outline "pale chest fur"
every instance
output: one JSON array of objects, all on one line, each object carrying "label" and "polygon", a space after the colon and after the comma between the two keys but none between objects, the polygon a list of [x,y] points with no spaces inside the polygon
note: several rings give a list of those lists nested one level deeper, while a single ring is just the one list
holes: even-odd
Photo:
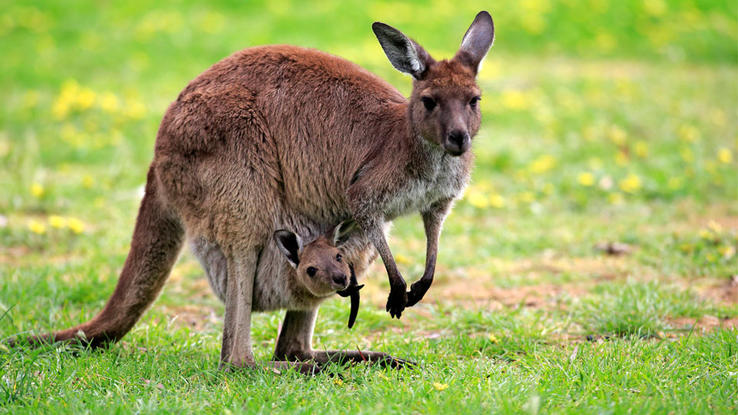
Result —
[{"label": "pale chest fur", "polygon": [[427,210],[434,202],[449,199],[458,199],[469,181],[469,160],[462,157],[454,157],[432,148],[428,148],[427,159],[423,169],[412,174],[407,177],[386,203],[385,215],[388,220],[410,213]]}]

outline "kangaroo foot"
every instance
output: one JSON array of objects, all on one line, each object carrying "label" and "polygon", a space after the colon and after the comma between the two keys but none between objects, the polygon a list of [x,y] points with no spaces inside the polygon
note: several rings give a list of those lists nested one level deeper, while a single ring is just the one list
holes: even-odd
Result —
[{"label": "kangaroo foot", "polygon": [[317,375],[323,371],[323,366],[314,362],[303,362],[281,361],[272,361],[267,363],[266,368],[272,370],[275,374],[280,374],[285,371],[294,370],[302,375],[311,376]]},{"label": "kangaroo foot", "polygon": [[405,359],[394,357],[386,353],[380,352],[355,350],[357,351],[332,350],[334,351],[313,351],[310,356],[312,360],[320,364],[339,363],[367,363],[371,365],[378,365],[382,367],[388,367],[393,369],[412,368],[417,366],[416,363]]}]

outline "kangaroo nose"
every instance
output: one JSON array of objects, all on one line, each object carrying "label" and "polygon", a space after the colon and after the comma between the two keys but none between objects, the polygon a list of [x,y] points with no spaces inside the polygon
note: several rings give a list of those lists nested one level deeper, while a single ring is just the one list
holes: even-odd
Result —
[{"label": "kangaroo nose", "polygon": [[452,155],[457,156],[462,154],[468,150],[470,145],[470,139],[469,135],[466,131],[458,130],[454,130],[447,135],[447,139],[444,147],[446,151]]},{"label": "kangaroo nose", "polygon": [[333,281],[333,282],[342,287],[345,287],[347,284],[347,279],[346,275],[339,274],[341,275],[335,275],[332,277]]}]

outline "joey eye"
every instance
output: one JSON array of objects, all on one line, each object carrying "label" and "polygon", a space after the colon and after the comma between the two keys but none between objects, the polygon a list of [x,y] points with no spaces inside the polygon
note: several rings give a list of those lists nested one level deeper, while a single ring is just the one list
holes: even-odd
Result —
[{"label": "joey eye", "polygon": [[479,101],[481,100],[481,97],[477,96],[475,97],[473,97],[469,102],[469,104],[472,109],[476,109],[477,106]]},{"label": "joey eye", "polygon": [[421,99],[427,111],[432,111],[435,107],[436,106],[436,102],[433,98],[429,97],[422,97]]},{"label": "joey eye", "polygon": [[317,271],[317,269],[316,268],[311,266],[306,269],[308,276],[313,277],[316,275]]},{"label": "joey eye", "polygon": [[339,254],[337,254],[335,258],[337,262],[341,262],[342,260],[342,256],[339,252]]}]

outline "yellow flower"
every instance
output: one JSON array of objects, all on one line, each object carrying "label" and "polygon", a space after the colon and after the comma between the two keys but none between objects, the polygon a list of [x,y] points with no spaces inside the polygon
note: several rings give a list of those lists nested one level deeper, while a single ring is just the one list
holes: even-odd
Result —
[{"label": "yellow flower", "polygon": [[718,248],[718,252],[723,256],[723,258],[727,260],[730,259],[734,256],[736,251],[734,246],[730,245],[722,245]]},{"label": "yellow flower", "polygon": [[713,220],[710,220],[707,225],[708,229],[716,234],[720,234],[723,229],[721,224]]},{"label": "yellow flower", "polygon": [[679,127],[678,132],[680,139],[686,142],[693,142],[697,141],[700,137],[700,133],[698,129],[691,125],[685,124]]},{"label": "yellow flower", "polygon": [[556,159],[552,155],[544,154],[535,159],[529,166],[530,173],[539,174],[544,173],[550,170],[554,167],[556,163]]},{"label": "yellow flower", "polygon": [[667,13],[668,8],[667,4],[662,0],[646,0],[643,4],[644,10],[649,14],[653,16],[662,16],[666,11]]},{"label": "yellow flower", "polygon": [[146,107],[144,103],[136,99],[128,99],[126,102],[126,106],[124,110],[124,114],[129,117],[135,119],[140,119],[145,115],[146,111]]},{"label": "yellow flower", "polygon": [[433,386],[437,391],[442,391],[448,388],[449,386],[450,385],[443,383],[435,382],[434,381]]},{"label": "yellow flower", "polygon": [[105,92],[100,98],[99,104],[102,109],[108,113],[112,113],[116,112],[119,108],[119,101],[116,95],[110,92]]},{"label": "yellow flower", "polygon": [[395,261],[397,264],[406,265],[411,264],[412,261],[407,257],[401,254],[396,254],[394,257]]},{"label": "yellow flower", "polygon": [[699,232],[700,239],[701,238],[707,240],[709,240],[714,239],[714,235],[710,231],[705,229],[701,229]]},{"label": "yellow flower", "polygon": [[489,198],[489,203],[492,207],[497,208],[502,208],[505,206],[506,202],[505,198],[501,195],[496,193],[493,193]]},{"label": "yellow flower", "polygon": [[30,190],[31,194],[35,197],[39,198],[43,195],[45,191],[43,186],[39,183],[35,182],[31,185]]},{"label": "yellow flower", "polygon": [[96,98],[95,92],[88,88],[80,89],[76,98],[76,103],[78,108],[84,110],[89,109],[93,104]]},{"label": "yellow flower", "polygon": [[86,110],[92,107],[96,99],[96,93],[89,88],[82,87],[74,80],[66,80],[63,84],[59,95],[52,105],[52,113],[56,119],[62,119],[68,116],[71,111],[78,110]]},{"label": "yellow flower", "polygon": [[84,232],[85,228],[85,224],[80,220],[76,218],[68,218],[67,223],[67,225],[71,231],[77,234]]},{"label": "yellow flower", "polygon": [[58,228],[56,229],[64,228],[67,224],[67,220],[64,218],[60,216],[56,215],[50,215],[48,219],[49,225],[53,228]]},{"label": "yellow flower", "polygon": [[718,160],[722,163],[727,164],[731,163],[733,159],[732,153],[730,149],[723,147],[718,150],[718,154],[717,156]]},{"label": "yellow flower", "polygon": [[333,383],[338,386],[339,386],[343,385],[343,381],[339,378],[334,378]]},{"label": "yellow flower", "polygon": [[619,145],[623,145],[626,140],[626,132],[618,126],[614,125],[609,128],[608,132],[608,136],[615,144]]},{"label": "yellow flower", "polygon": [[82,185],[84,188],[88,188],[88,189],[92,187],[94,183],[94,180],[92,176],[88,174],[82,177]]},{"label": "yellow flower", "polygon": [[529,13],[524,13],[521,18],[521,25],[524,29],[530,33],[534,34],[538,34],[542,33],[546,26],[546,22],[541,14]]},{"label": "yellow flower", "polygon": [[43,234],[46,232],[46,228],[45,224],[39,221],[34,219],[34,220],[29,221],[28,226],[29,230],[34,233],[39,234]]},{"label": "yellow flower", "polygon": [[685,253],[691,253],[694,249],[694,245],[693,245],[689,243],[684,243],[679,246],[680,250]]},{"label": "yellow flower", "polygon": [[484,193],[476,189],[474,189],[468,193],[467,199],[470,204],[476,208],[483,209],[489,206],[489,200]]},{"label": "yellow flower", "polygon": [[642,140],[640,140],[635,143],[634,148],[634,153],[639,157],[644,158],[648,156],[648,147],[646,142]]},{"label": "yellow flower", "polygon": [[629,159],[628,155],[622,151],[620,151],[615,155],[615,160],[618,165],[625,165],[628,163]]},{"label": "yellow flower", "polygon": [[491,332],[488,336],[489,341],[494,344],[498,343],[499,341],[497,337],[492,333]]},{"label": "yellow flower", "polygon": [[529,104],[524,93],[518,90],[507,90],[502,93],[501,99],[503,106],[513,110],[523,110],[529,107]]},{"label": "yellow flower", "polygon": [[527,192],[523,192],[518,195],[518,200],[524,203],[531,203],[535,200],[535,196],[532,192],[526,191]]},{"label": "yellow flower", "polygon": [[614,205],[619,205],[623,203],[624,202],[624,198],[622,194],[617,192],[616,192],[609,194],[608,199],[609,203],[613,204]]},{"label": "yellow flower", "polygon": [[593,174],[589,172],[581,172],[577,177],[577,181],[578,181],[580,185],[588,187],[593,185],[595,181],[595,178]]},{"label": "yellow flower", "polygon": [[641,179],[636,175],[631,173],[619,182],[619,188],[623,191],[627,193],[634,193],[639,190],[642,186]]}]

